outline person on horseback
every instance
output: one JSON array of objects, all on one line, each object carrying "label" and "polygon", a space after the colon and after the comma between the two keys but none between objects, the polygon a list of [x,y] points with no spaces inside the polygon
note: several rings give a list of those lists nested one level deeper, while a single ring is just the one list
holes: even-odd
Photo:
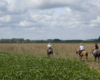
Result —
[{"label": "person on horseback", "polygon": [[47,54],[50,58],[50,54],[52,54],[53,57],[53,53],[52,46],[49,41],[49,44],[47,46]]},{"label": "person on horseback", "polygon": [[99,50],[99,48],[96,42],[95,44],[94,50],[95,48],[95,50]]},{"label": "person on horseback", "polygon": [[49,41],[49,44],[47,46],[47,51],[50,50],[52,50],[52,46]]},{"label": "person on horseback", "polygon": [[94,53],[99,50],[99,48],[96,42],[95,45],[95,46],[93,50],[92,51],[92,56],[94,56]]},{"label": "person on horseback", "polygon": [[52,46],[49,41],[49,45],[48,43],[47,47],[49,50]]},{"label": "person on horseback", "polygon": [[80,45],[79,56],[84,49],[84,47],[82,43]]}]

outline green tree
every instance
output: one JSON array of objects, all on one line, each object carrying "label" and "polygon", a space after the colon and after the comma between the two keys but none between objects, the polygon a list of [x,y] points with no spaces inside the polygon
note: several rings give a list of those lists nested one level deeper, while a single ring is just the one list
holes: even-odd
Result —
[{"label": "green tree", "polygon": [[60,42],[60,39],[55,39],[52,41],[56,42]]},{"label": "green tree", "polygon": [[100,41],[100,37],[99,35],[98,41]]}]

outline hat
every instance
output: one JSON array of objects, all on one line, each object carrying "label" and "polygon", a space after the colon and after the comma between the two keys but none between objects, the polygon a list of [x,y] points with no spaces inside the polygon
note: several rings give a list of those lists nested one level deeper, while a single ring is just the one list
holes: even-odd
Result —
[{"label": "hat", "polygon": [[83,45],[82,42],[81,45]]}]

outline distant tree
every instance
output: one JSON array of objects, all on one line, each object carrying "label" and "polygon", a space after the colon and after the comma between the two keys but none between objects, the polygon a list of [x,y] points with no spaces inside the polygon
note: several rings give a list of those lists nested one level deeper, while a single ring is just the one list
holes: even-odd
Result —
[{"label": "distant tree", "polygon": [[60,42],[60,39],[55,39],[52,41],[56,42]]},{"label": "distant tree", "polygon": [[16,41],[16,43],[20,43],[20,41]]},{"label": "distant tree", "polygon": [[98,41],[100,41],[100,37],[99,35]]},{"label": "distant tree", "polygon": [[16,42],[14,38],[12,38],[11,41],[11,43],[15,43]]},{"label": "distant tree", "polygon": [[3,43],[4,43],[4,39],[1,39],[0,42]]},{"label": "distant tree", "polygon": [[25,40],[26,43],[30,43],[30,40],[28,39]]},{"label": "distant tree", "polygon": [[17,41],[21,41],[19,42],[22,43],[24,42],[24,39],[22,38]]}]

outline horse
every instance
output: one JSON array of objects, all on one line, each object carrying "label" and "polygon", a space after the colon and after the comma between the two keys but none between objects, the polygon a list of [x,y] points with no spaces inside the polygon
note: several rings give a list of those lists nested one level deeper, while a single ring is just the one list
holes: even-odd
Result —
[{"label": "horse", "polygon": [[98,63],[99,63],[100,51],[100,50],[94,50],[93,48],[92,53],[94,57],[96,62],[96,58],[98,57]]},{"label": "horse", "polygon": [[[83,55],[86,59],[87,62],[88,56],[88,52],[86,50],[82,50],[79,56],[80,60],[82,60]],[[77,49],[76,52],[76,54],[79,54],[79,49]]]},{"label": "horse", "polygon": [[53,58],[53,52],[52,48],[48,48],[47,51],[48,58],[49,56],[50,58],[50,55],[51,53]]}]

